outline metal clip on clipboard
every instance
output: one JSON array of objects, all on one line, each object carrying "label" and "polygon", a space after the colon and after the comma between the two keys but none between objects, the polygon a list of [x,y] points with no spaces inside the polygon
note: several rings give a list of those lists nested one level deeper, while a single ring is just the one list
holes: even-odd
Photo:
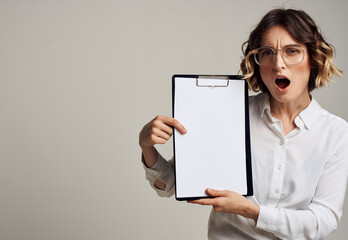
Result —
[{"label": "metal clip on clipboard", "polygon": [[[229,85],[229,81],[228,77],[224,76],[200,76],[196,78],[196,86],[199,87],[228,87]],[[214,84],[211,83],[214,82]]]}]

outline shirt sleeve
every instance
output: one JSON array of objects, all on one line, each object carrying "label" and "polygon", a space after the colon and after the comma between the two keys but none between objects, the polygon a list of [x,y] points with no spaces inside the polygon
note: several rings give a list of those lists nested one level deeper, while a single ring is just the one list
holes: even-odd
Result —
[{"label": "shirt sleeve", "polygon": [[348,175],[348,141],[346,139],[339,149],[325,165],[317,186],[315,194],[307,209],[299,210],[294,210],[282,208],[277,208],[265,206],[260,206],[260,212],[256,227],[263,230],[270,232],[283,239],[320,239],[326,236],[336,229],[342,214]]},{"label": "shirt sleeve", "polygon": [[[173,195],[174,193],[175,188],[174,179],[174,167],[173,158],[168,161],[163,158],[160,153],[157,152],[157,161],[155,165],[150,168],[149,168],[145,166],[143,154],[142,156],[142,160],[143,166],[145,170],[145,176],[146,178],[149,182],[151,186],[156,192],[159,196],[164,197],[169,197]],[[156,188],[154,184],[156,180],[157,179],[165,184],[166,184],[166,186],[165,190],[161,190]]]}]

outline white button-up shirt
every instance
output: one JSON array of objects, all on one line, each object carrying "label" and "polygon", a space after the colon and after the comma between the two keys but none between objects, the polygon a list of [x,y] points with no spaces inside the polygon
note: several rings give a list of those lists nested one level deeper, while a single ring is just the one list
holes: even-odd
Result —
[{"label": "white button-up shirt", "polygon": [[[308,107],[299,114],[295,119],[296,128],[286,136],[283,136],[281,121],[273,117],[270,111],[269,98],[268,94],[261,94],[249,98],[250,129],[251,141],[253,181],[254,195],[247,198],[261,207],[257,223],[238,215],[216,212],[212,209],[209,221],[208,238],[214,239],[321,239],[337,228],[338,221],[341,217],[346,188],[348,172],[348,124],[342,119],[327,112],[313,99]],[[166,162],[158,153],[158,162],[150,169],[145,167],[147,179],[160,196],[171,196],[174,192],[174,180],[173,161]],[[153,185],[157,178],[166,184],[165,191],[158,190]]]}]

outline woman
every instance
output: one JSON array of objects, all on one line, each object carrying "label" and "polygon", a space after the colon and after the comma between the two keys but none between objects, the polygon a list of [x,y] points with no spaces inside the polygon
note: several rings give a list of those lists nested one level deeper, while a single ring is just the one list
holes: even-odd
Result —
[{"label": "woman", "polygon": [[[207,189],[207,194],[215,198],[190,201],[192,203],[212,206],[208,232],[209,239],[318,239],[326,236],[336,228],[341,217],[346,187],[348,167],[348,123],[322,109],[310,94],[312,90],[328,84],[334,74],[340,76],[342,72],[332,64],[333,48],[323,38],[314,22],[305,12],[296,10],[275,9],[267,13],[250,35],[249,40],[244,43],[244,58],[241,63],[241,69],[251,89],[262,93],[249,98],[249,104],[254,197],[244,197],[232,191]],[[171,196],[174,191],[173,161],[166,162],[152,145],[165,143],[172,134],[172,127],[176,128],[180,133],[185,134],[186,130],[176,119],[158,115],[154,120],[145,125],[139,136],[139,143],[143,152],[143,161],[147,179],[160,196]]]}]

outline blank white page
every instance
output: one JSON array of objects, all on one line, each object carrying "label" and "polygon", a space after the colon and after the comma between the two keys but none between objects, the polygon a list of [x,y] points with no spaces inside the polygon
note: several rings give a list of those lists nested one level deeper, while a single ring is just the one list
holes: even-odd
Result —
[{"label": "blank white page", "polygon": [[202,80],[205,85],[212,85],[223,82],[229,81],[228,87],[200,87],[196,86],[196,78],[175,78],[174,88],[174,116],[187,130],[187,134],[181,135],[176,129],[174,133],[175,157],[176,191],[176,199],[182,199],[196,197],[206,197],[205,188],[210,188],[222,190],[232,190],[244,195],[247,194],[246,158],[245,141],[245,84],[244,80],[234,80],[206,79]]}]

